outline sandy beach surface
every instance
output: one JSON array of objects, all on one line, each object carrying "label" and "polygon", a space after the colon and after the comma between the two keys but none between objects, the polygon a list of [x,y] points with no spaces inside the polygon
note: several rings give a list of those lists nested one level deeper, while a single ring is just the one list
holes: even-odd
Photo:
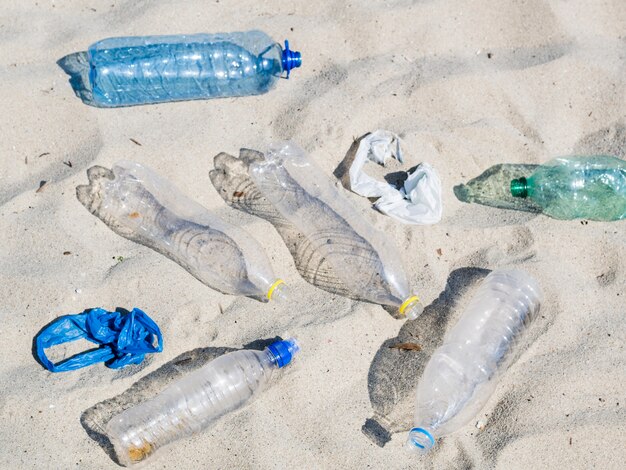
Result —
[{"label": "sandy beach surface", "polygon": [[[626,9],[622,0],[592,1],[385,1],[319,2],[116,0],[105,2],[3,0],[0,16],[0,299],[0,469],[118,469],[101,434],[112,413],[154,394],[172,380],[225,351],[263,344],[274,337],[297,336],[303,349],[295,362],[252,405],[220,420],[207,431],[168,448],[145,467],[178,469],[317,468],[321,469],[622,468],[626,459],[626,332],[626,222],[557,221],[544,216],[459,202],[452,190],[497,163],[540,163],[558,155],[609,153],[626,159]],[[375,211],[368,200],[341,189],[359,212],[396,242],[411,280],[427,305],[423,317],[412,323],[397,319],[379,306],[328,294],[301,279],[281,238],[268,222],[230,209],[208,180],[214,156],[223,150],[235,155],[241,147],[263,150],[273,141],[291,139],[304,147],[330,179],[355,139],[378,128],[398,132],[405,142],[406,169],[424,160],[433,165],[443,181],[443,221],[433,226],[405,226]],[[74,93],[58,61],[104,37],[249,30],[257,28],[303,52],[303,65],[267,95],[106,110],[85,105]],[[87,182],[85,170],[94,164],[110,167],[121,158],[147,164],[223,218],[248,230],[266,249],[274,268],[291,286],[291,302],[271,305],[217,293],[160,254],[116,235],[78,203],[74,187]],[[425,362],[489,270],[504,267],[524,269],[540,282],[546,298],[530,336],[534,340],[502,377],[484,410],[462,429],[440,441],[430,455],[420,458],[402,448],[412,422],[414,390]],[[142,364],[115,371],[100,365],[69,373],[51,374],[35,361],[32,350],[33,336],[54,318],[96,307],[142,308],[161,326],[165,340],[164,352],[149,356]],[[388,347],[404,340],[422,345],[422,351],[404,351]],[[84,343],[58,347],[55,358],[79,351]]]}]

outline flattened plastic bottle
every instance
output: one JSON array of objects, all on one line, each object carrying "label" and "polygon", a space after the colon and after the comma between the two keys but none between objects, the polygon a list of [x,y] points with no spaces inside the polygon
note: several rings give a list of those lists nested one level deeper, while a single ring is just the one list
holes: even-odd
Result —
[{"label": "flattened plastic bottle", "polygon": [[89,46],[90,81],[93,93],[93,101],[100,107],[116,107],[175,101],[253,95],[265,93],[275,86],[282,74],[288,76],[290,70],[301,65],[301,56],[299,52],[290,51],[287,40],[284,48],[261,31],[230,33],[108,38]]},{"label": "flattened plastic bottle", "polygon": [[333,268],[334,273],[352,294],[353,298],[396,307],[410,319],[416,319],[424,310],[418,296],[411,291],[402,263],[402,259],[394,244],[360,215],[320,169],[316,167],[304,151],[292,142],[272,145],[263,162],[253,163],[250,167],[250,175],[259,189],[281,214],[302,232]]},{"label": "flattened plastic bottle", "polygon": [[159,449],[173,442],[204,430],[222,416],[244,405],[260,394],[271,380],[274,370],[288,365],[299,350],[296,340],[292,339],[275,342],[262,351],[250,350],[241,350],[225,354],[170,385],[159,394],[150,400],[130,408],[113,417],[106,426],[106,433],[114,447],[117,458],[124,465],[128,466],[144,461]]},{"label": "flattened plastic bottle", "polygon": [[577,219],[581,218],[599,221],[612,221],[626,218],[626,161],[610,156],[580,156],[558,158],[538,167],[530,177],[511,180],[510,190],[513,197],[528,198],[542,208],[542,213],[558,219]]},{"label": "flattened plastic bottle", "polygon": [[425,368],[417,389],[414,428],[410,431],[407,442],[407,449],[427,453],[435,444],[435,440],[458,430],[473,418],[484,406],[491,395],[500,376],[517,356],[523,335],[528,326],[537,315],[542,301],[542,294],[538,283],[525,272],[517,270],[500,270],[491,272],[480,285],[477,292],[456,324],[446,335],[442,345],[433,354]]},{"label": "flattened plastic bottle", "polygon": [[175,261],[203,283],[225,294],[248,296],[265,302],[286,297],[286,287],[283,281],[275,276],[269,260],[262,246],[246,231],[224,221],[196,202],[188,198],[172,184],[147,167],[134,162],[124,161],[118,163],[110,170],[99,168],[105,171],[104,175],[99,177],[90,176],[90,185],[77,187],[77,196],[88,209],[114,231],[125,238],[149,247]]}]

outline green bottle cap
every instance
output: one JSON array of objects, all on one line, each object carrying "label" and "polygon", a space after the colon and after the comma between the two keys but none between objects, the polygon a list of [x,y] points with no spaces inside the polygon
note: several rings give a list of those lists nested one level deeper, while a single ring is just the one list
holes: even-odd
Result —
[{"label": "green bottle cap", "polygon": [[512,180],[510,185],[510,189],[512,196],[516,197],[525,198],[528,196],[528,183],[526,177],[520,177],[522,178]]}]

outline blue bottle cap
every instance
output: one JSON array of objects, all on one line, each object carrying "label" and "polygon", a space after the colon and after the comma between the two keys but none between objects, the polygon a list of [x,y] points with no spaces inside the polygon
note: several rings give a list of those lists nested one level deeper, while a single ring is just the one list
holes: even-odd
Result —
[{"label": "blue bottle cap", "polygon": [[285,46],[282,53],[282,65],[287,74],[287,78],[289,78],[290,72],[291,69],[300,67],[302,63],[301,53],[296,51],[289,50],[289,44],[288,40],[285,40]]},{"label": "blue bottle cap", "polygon": [[294,354],[300,350],[298,343],[294,338],[289,338],[291,339],[275,342],[268,346],[267,349],[270,355],[271,360],[278,368],[282,368],[290,363]]},{"label": "blue bottle cap", "polygon": [[435,444],[435,440],[431,433],[427,430],[423,428],[419,427],[415,427],[410,430],[408,444],[412,445],[425,452],[428,452]]}]

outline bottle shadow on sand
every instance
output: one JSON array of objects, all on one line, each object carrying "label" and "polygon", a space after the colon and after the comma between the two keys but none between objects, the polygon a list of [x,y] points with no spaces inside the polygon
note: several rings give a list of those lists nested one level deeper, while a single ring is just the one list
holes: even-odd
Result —
[{"label": "bottle shadow on sand", "polygon": [[57,61],[57,65],[70,77],[69,82],[74,92],[85,104],[96,107],[100,107],[93,101],[93,95],[89,76],[90,68],[87,51],[81,51],[66,55]]},{"label": "bottle shadow on sand", "polygon": [[[407,321],[402,327],[396,337],[385,341],[380,347],[373,360],[368,375],[368,391],[374,415],[366,420],[361,431],[377,445],[382,447],[390,440],[393,433],[407,431],[412,427],[416,384],[432,354],[441,344],[450,322],[461,309],[457,307],[470,289],[478,284],[491,271],[487,269],[466,267],[457,269],[450,273],[444,290],[435,301],[425,308],[423,313],[417,321]],[[418,344],[412,349],[398,346]]]},{"label": "bottle shadow on sand", "polygon": [[[91,439],[98,443],[113,461],[121,465],[117,458],[112,444],[104,431],[108,422],[116,415],[129,408],[152,398],[174,381],[195,370],[224,354],[238,350],[238,348],[222,347],[206,347],[204,348],[197,348],[181,354],[175,358],[136,382],[123,393],[94,405],[83,412],[80,419],[81,424]],[[245,345],[240,349],[248,349],[263,350],[266,346],[283,339],[279,337],[257,340]]]}]

